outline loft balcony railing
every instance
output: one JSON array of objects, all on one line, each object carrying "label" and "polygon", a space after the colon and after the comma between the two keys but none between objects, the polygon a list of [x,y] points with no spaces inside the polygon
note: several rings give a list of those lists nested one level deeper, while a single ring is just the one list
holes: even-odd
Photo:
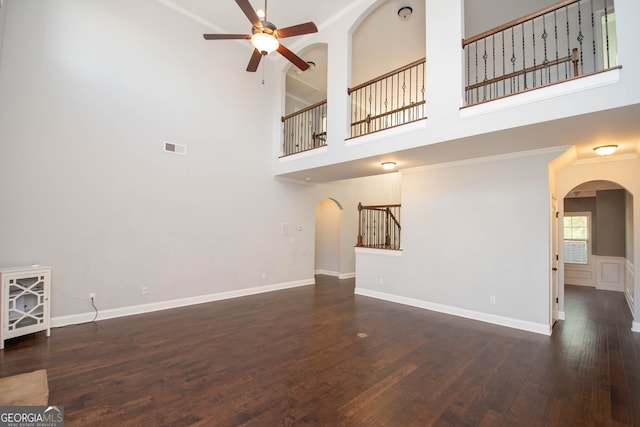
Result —
[{"label": "loft balcony railing", "polygon": [[401,204],[363,206],[360,202],[358,205],[359,217],[357,242],[356,246],[370,248],[396,250],[400,250],[400,239],[401,235],[400,214]]},{"label": "loft balcony railing", "polygon": [[369,81],[348,89],[348,93],[351,98],[351,138],[356,137],[417,121],[426,118],[425,111],[425,60],[424,58],[392,71]]},{"label": "loft balcony railing", "polygon": [[326,127],[327,107],[327,101],[325,100],[309,106],[301,110],[281,118],[284,130],[282,157],[318,148],[326,145],[327,137]]},{"label": "loft balcony railing", "polygon": [[466,70],[465,105],[473,105],[537,88],[619,67],[617,63],[617,51],[614,7],[613,0],[570,0],[557,3],[539,11],[507,23],[463,41]]}]

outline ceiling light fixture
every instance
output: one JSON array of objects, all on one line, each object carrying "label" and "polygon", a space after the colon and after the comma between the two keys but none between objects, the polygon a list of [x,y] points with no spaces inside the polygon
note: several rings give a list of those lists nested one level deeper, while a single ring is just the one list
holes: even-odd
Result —
[{"label": "ceiling light fixture", "polygon": [[277,39],[273,35],[266,32],[257,32],[252,35],[251,39],[251,43],[262,55],[266,55],[278,49],[279,43]]},{"label": "ceiling light fixture", "polygon": [[404,6],[399,9],[397,13],[400,19],[404,21],[408,20],[411,16],[413,11],[412,7],[408,6]]},{"label": "ceiling light fixture", "polygon": [[385,162],[381,163],[381,165],[384,170],[392,170],[396,167],[396,163],[394,162]]},{"label": "ceiling light fixture", "polygon": [[594,150],[597,154],[601,156],[605,156],[613,154],[617,149],[618,145],[603,145],[605,146],[601,146],[594,148]]}]

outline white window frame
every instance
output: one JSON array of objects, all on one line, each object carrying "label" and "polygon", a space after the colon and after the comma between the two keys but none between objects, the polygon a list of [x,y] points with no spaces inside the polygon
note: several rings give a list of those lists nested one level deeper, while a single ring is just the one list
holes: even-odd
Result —
[{"label": "white window frame", "polygon": [[[586,240],[587,242],[587,261],[585,264],[579,263],[574,263],[566,260],[566,257],[564,262],[573,266],[591,266],[593,256],[592,255],[592,240],[593,236],[591,212],[564,212],[564,218],[578,216],[583,216],[587,218],[587,230],[588,236]],[[562,240],[563,250],[564,253],[564,244],[565,240],[576,240],[574,239],[564,239],[564,222],[563,220]]]}]

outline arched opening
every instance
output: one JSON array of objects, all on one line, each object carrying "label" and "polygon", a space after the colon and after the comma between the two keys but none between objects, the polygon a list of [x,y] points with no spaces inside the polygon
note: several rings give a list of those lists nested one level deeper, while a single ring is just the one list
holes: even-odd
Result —
[{"label": "arched opening", "polygon": [[341,226],[343,215],[343,210],[339,203],[333,199],[323,199],[316,206],[315,215],[316,219],[315,226],[315,274],[319,274],[340,277],[341,271],[341,255],[340,251],[341,233]]},{"label": "arched opening", "polygon": [[[351,49],[351,83],[353,87],[424,57],[426,48],[425,29],[425,2],[410,1],[383,2],[372,10],[357,26],[352,34]],[[411,11],[410,15],[403,15],[402,9]]]},{"label": "arched opening", "polygon": [[560,236],[563,258],[564,286],[590,287],[595,289],[623,293],[633,314],[634,284],[633,273],[629,266],[633,265],[634,249],[633,195],[624,187],[616,182],[605,180],[593,180],[574,186],[563,198],[563,215],[560,225],[562,231]]},{"label": "arched opening", "polygon": [[326,43],[312,45],[302,53],[301,57],[309,64],[309,68],[304,71],[295,66],[291,65],[286,73],[285,86],[285,114],[282,118],[283,126],[283,138],[282,155],[285,156],[322,147],[327,144],[327,96],[328,48]]},{"label": "arched opening", "polygon": [[426,67],[425,63],[426,33],[425,3],[409,0],[396,2],[378,2],[371,7],[353,27],[351,41],[351,85],[348,90],[350,97],[350,137],[356,137],[411,123],[426,118]]},{"label": "arched opening", "polygon": [[[563,238],[564,268],[565,284],[594,287],[598,289],[624,292],[624,276],[623,272],[624,262],[627,256],[627,241],[631,239],[628,234],[626,218],[628,200],[632,198],[622,186],[610,181],[589,181],[573,188],[564,198]],[[614,261],[619,267],[614,268]]]}]

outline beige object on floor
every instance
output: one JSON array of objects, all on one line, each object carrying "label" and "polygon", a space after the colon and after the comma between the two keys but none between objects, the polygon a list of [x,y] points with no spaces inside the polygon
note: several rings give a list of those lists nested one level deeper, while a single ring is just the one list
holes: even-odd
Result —
[{"label": "beige object on floor", "polygon": [[43,369],[28,373],[15,375],[10,377],[0,378],[0,406],[44,406],[48,405],[48,383],[46,370]]}]

